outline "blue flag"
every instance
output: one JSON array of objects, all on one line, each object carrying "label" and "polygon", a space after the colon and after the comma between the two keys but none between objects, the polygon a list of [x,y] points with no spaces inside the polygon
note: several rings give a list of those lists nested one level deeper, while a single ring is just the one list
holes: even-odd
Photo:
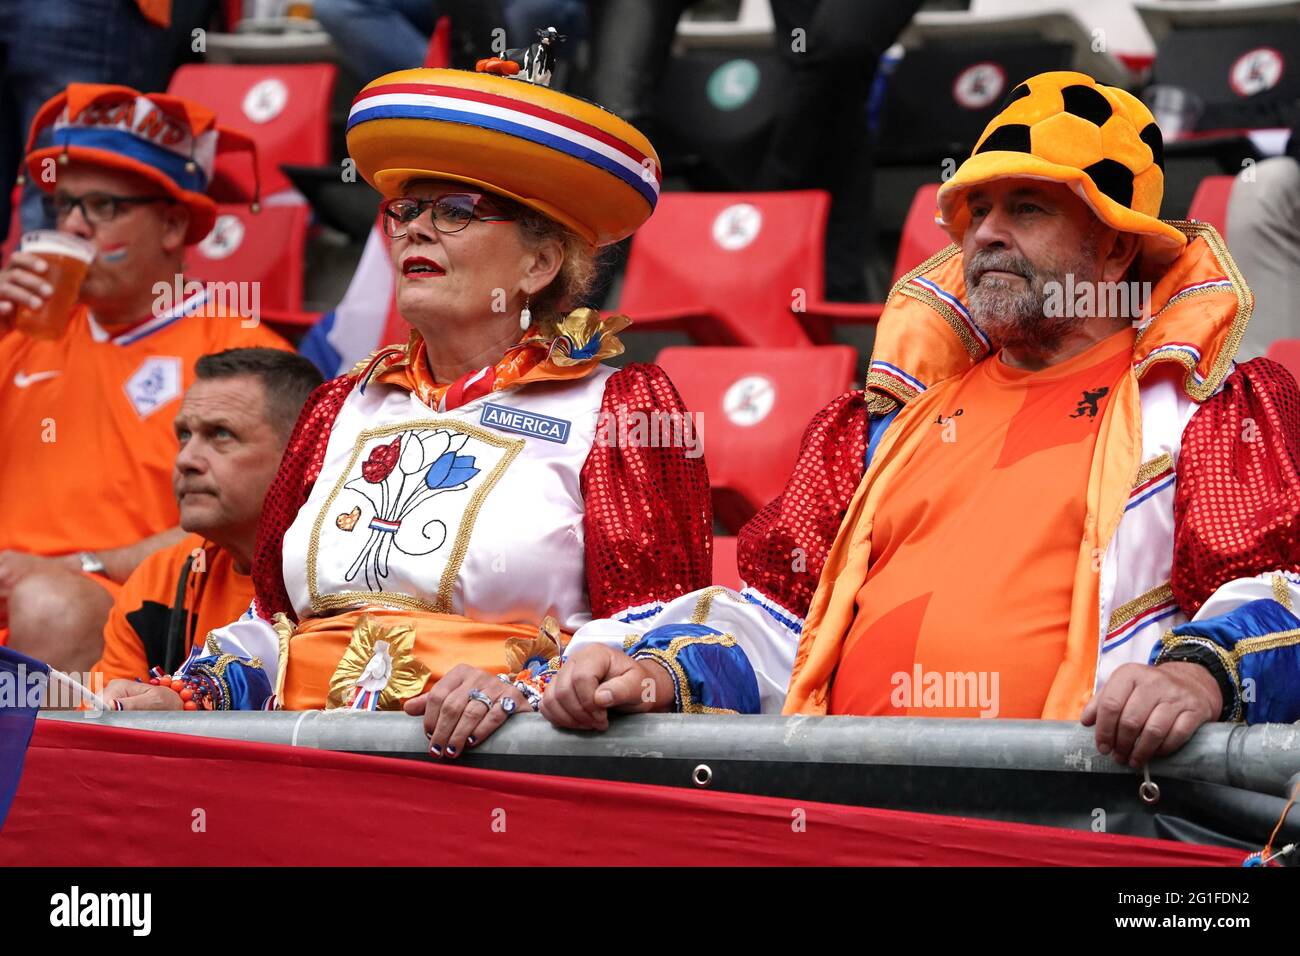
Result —
[{"label": "blue flag", "polygon": [[0,645],[0,829],[2,829],[20,780],[26,752],[33,732],[35,720],[46,691],[49,669],[46,664]]}]

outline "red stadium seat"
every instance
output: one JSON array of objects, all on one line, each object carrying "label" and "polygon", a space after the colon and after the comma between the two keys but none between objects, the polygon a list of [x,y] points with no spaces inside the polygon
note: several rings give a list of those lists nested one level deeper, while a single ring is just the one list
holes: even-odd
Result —
[{"label": "red stadium seat", "polygon": [[1226,224],[1228,203],[1235,177],[1230,175],[1210,175],[1201,180],[1193,196],[1187,214],[1187,218],[1207,222],[1215,227],[1226,240],[1227,236]]},{"label": "red stadium seat", "polygon": [[730,588],[737,591],[741,590],[741,582],[737,566],[737,538],[733,536],[715,536],[713,542],[713,572],[712,583]]},{"label": "red stadium seat", "polygon": [[1266,353],[1266,357],[1280,363],[1290,371],[1300,383],[1300,339],[1291,339],[1289,340],[1280,340],[1273,342]]},{"label": "red stadium seat", "polygon": [[[233,65],[204,63],[183,65],[175,72],[167,92],[201,103],[214,111],[219,124],[245,133],[255,139],[258,149],[258,164],[263,198],[292,187],[278,166],[283,163],[320,166],[330,162],[330,105],[337,69],[333,64],[320,63],[283,65]],[[253,183],[241,165],[217,163],[219,169],[251,194]]]},{"label": "red stadium seat", "polygon": [[[939,184],[924,184],[915,194],[904,223],[897,252],[893,277],[894,282],[951,243],[951,237],[935,222],[936,198]],[[824,303],[817,307],[816,317],[830,323],[860,324],[878,321],[884,303]]]},{"label": "red stadium seat", "polygon": [[209,236],[192,248],[187,261],[187,274],[198,280],[217,282],[257,282],[261,318],[278,325],[299,326],[312,323],[315,316],[302,313],[304,244],[308,207],[302,204],[280,204],[265,207],[255,215],[244,205],[224,205],[220,207],[217,222]]},{"label": "red stadium seat", "polygon": [[642,331],[684,331],[701,345],[741,345],[771,347],[805,346],[829,340],[829,322],[839,313],[854,314],[863,306],[823,302],[824,232],[829,200],[825,192],[808,190],[765,193],[665,193],[655,213],[633,239],[618,310],[632,317]]},{"label": "red stadium seat", "polygon": [[803,431],[816,412],[851,387],[857,358],[856,350],[846,345],[778,349],[682,347],[665,348],[656,360],[676,385],[688,409],[702,416],[702,432],[714,501],[715,517],[734,533],[757,511],[781,492],[795,461]]},{"label": "red stadium seat", "polygon": [[939,184],[931,183],[920,187],[915,194],[904,224],[897,253],[893,278],[894,282],[952,242],[946,231],[935,222],[936,200]]}]

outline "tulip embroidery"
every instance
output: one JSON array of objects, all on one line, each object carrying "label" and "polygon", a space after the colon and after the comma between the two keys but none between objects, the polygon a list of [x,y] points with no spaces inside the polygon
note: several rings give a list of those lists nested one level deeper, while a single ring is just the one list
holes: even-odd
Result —
[{"label": "tulip embroidery", "polygon": [[424,429],[404,432],[385,444],[376,445],[362,464],[361,476],[348,481],[344,487],[366,496],[375,511],[367,527],[371,533],[344,577],[350,582],[362,575],[368,590],[380,592],[389,573],[389,560],[393,548],[409,556],[428,555],[442,547],[448,537],[445,522],[427,515],[429,503],[439,494],[466,490],[470,481],[479,473],[474,456],[458,454],[470,436],[446,429]]}]

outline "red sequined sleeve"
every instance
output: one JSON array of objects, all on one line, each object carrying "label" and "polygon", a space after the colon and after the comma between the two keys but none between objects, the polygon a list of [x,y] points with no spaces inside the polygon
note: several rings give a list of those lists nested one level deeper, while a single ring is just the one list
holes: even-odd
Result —
[{"label": "red sequined sleeve", "polygon": [[266,495],[258,526],[256,547],[252,564],[252,574],[258,613],[269,621],[276,612],[285,612],[291,620],[298,620],[284,585],[282,552],[284,536],[308,498],[321,469],[332,427],[340,409],[356,382],[350,377],[342,376],[320,385],[309,397],[291,434],[277,473]]},{"label": "red sequined sleeve", "polygon": [[710,584],[712,573],[712,511],[707,471],[694,424],[669,378],[656,365],[632,364],[611,375],[606,382],[594,444],[580,474],[581,489],[585,504],[585,567],[593,617],[606,618],[633,607],[668,601]]},{"label": "red sequined sleeve", "polygon": [[1239,366],[1218,393],[1202,404],[1183,432],[1174,509],[1175,537],[1172,589],[1181,607],[1190,615],[1195,613],[1217,588],[1230,581],[1271,571],[1300,571],[1300,389],[1287,369],[1267,359],[1256,359]]},{"label": "red sequined sleeve", "polygon": [[825,560],[863,474],[868,432],[868,414],[863,391],[854,391],[837,398],[816,415],[804,432],[798,459],[782,494],[762,509],[740,530],[737,545],[739,575],[745,583],[801,618],[806,615]]}]

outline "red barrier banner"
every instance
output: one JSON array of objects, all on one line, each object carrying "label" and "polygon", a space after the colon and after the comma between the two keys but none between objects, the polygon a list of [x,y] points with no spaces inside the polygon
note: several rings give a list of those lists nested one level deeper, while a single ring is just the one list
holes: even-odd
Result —
[{"label": "red barrier banner", "polygon": [[262,865],[584,865],[588,866],[887,865],[1240,866],[1243,851],[1047,827],[698,790],[476,769],[471,764],[453,765],[38,720],[18,793],[0,836],[0,865],[129,866]]}]

